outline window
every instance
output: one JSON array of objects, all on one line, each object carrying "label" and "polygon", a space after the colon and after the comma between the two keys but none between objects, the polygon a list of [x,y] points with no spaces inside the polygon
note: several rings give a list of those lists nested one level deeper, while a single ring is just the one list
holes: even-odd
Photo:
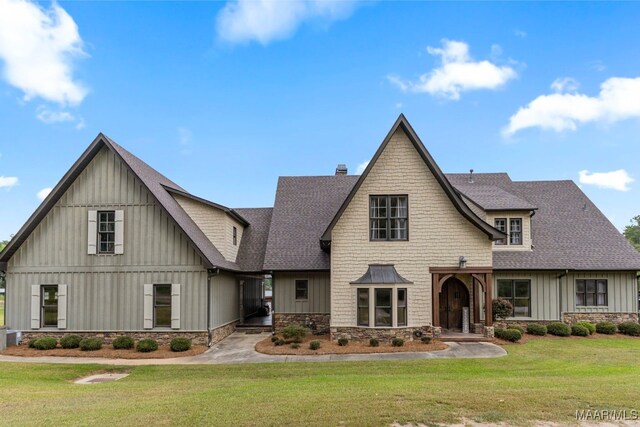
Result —
[{"label": "window", "polygon": [[370,196],[370,240],[408,240],[408,196]]},{"label": "window", "polygon": [[233,245],[236,246],[237,246],[237,229],[234,225],[233,230]]},{"label": "window", "polygon": [[407,326],[407,289],[397,289],[397,326]]},{"label": "window", "polygon": [[531,288],[530,280],[521,280],[518,279],[514,280],[498,280],[498,296],[509,300],[513,306],[513,317],[530,317],[531,313],[530,306],[530,286]]},{"label": "window", "polygon": [[522,218],[510,218],[510,245],[522,245]]},{"label": "window", "polygon": [[308,280],[295,280],[295,299],[298,300],[308,300]]},{"label": "window", "polygon": [[98,253],[103,254],[115,254],[115,211],[98,211]]},{"label": "window", "polygon": [[380,288],[375,290],[375,326],[385,326],[392,327],[392,289],[388,288]]},{"label": "window", "polygon": [[[496,218],[494,221],[494,227],[499,230],[505,233],[507,233],[507,219],[505,218]],[[506,239],[500,239],[495,241],[496,246],[497,245],[506,245],[507,243]]]},{"label": "window", "polygon": [[606,279],[581,279],[576,281],[576,306],[608,306],[608,301],[607,292],[608,284]]},{"label": "window", "polygon": [[154,327],[171,327],[171,301],[172,297],[171,292],[171,284],[159,284],[154,286]]},{"label": "window", "polygon": [[369,326],[369,288],[359,288],[357,291],[357,307],[358,311],[357,318],[357,322],[358,326]]},{"label": "window", "polygon": [[41,288],[41,327],[58,327],[58,285],[43,285]]}]

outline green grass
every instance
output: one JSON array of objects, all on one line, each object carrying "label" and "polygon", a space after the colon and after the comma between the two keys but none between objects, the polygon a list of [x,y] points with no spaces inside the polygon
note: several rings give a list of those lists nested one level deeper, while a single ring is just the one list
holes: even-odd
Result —
[{"label": "green grass", "polygon": [[[81,424],[104,425],[227,425],[240,426],[263,425],[387,425],[393,421],[431,424],[454,421],[463,416],[482,422],[502,422],[524,424],[532,420],[575,422],[576,409],[640,409],[640,338],[552,339],[530,340],[527,344],[506,346],[509,355],[503,358],[480,360],[419,360],[405,361],[231,365],[219,366],[149,366],[130,368],[103,367],[95,365],[68,365],[0,363],[0,410],[3,425],[58,425]],[[70,383],[73,379],[93,372],[130,370],[130,376],[118,382],[83,386]]]}]

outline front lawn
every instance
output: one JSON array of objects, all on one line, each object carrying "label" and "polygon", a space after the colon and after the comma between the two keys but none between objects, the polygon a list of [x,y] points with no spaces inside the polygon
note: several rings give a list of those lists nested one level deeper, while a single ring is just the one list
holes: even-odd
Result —
[{"label": "front lawn", "polygon": [[[60,365],[0,363],[0,411],[3,425],[66,425],[70,424],[165,425],[387,425],[395,421],[431,424],[453,421],[463,416],[481,422],[525,423],[530,420],[575,422],[576,409],[640,410],[640,339],[617,336],[579,339],[537,339],[524,344],[506,346],[509,356],[495,359],[466,360],[458,359],[366,362],[287,363],[213,366],[150,366],[119,369],[94,365]],[[69,382],[94,371],[131,371],[131,376],[117,382],[91,385],[77,385]]]}]

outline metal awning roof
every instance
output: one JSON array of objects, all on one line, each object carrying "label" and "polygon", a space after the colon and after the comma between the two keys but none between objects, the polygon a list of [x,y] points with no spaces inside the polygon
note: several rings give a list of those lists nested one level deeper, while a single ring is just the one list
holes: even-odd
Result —
[{"label": "metal awning roof", "polygon": [[371,264],[365,274],[357,280],[349,283],[354,284],[411,284],[414,283],[401,276],[396,270],[393,264]]}]

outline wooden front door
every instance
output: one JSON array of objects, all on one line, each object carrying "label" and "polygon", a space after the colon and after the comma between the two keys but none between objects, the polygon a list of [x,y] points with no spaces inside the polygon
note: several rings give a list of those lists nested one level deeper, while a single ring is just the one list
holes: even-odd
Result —
[{"label": "wooden front door", "polygon": [[461,331],[463,316],[462,312],[463,307],[469,307],[469,294],[465,285],[457,279],[453,277],[445,282],[442,286],[439,303],[440,309],[440,322],[442,327],[446,329]]}]

